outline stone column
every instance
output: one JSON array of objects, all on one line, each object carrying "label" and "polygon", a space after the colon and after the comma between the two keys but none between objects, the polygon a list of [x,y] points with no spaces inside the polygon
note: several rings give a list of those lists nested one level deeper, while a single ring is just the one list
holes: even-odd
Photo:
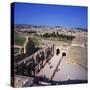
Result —
[{"label": "stone column", "polygon": [[26,48],[28,41],[29,37],[27,35],[26,40],[23,47],[24,47],[24,54],[26,54],[27,50],[26,52]]},{"label": "stone column", "polygon": [[44,58],[45,56],[44,61],[44,65],[46,61],[46,49],[44,49]]},{"label": "stone column", "polygon": [[34,66],[35,64],[34,69],[34,77],[36,74],[36,55],[35,53],[33,57],[34,59]]},{"label": "stone column", "polygon": [[54,54],[54,43],[53,45],[53,56]]}]

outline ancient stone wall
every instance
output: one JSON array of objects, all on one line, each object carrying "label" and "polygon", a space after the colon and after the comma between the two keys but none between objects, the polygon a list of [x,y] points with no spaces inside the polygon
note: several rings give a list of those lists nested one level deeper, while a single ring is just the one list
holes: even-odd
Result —
[{"label": "ancient stone wall", "polygon": [[46,46],[42,49],[38,50],[37,52],[32,55],[29,56],[25,58],[19,62],[17,64],[15,67],[15,74],[25,75],[32,76],[34,75],[35,76],[45,65],[52,57],[54,54],[54,45],[50,45],[49,47],[48,45]]}]

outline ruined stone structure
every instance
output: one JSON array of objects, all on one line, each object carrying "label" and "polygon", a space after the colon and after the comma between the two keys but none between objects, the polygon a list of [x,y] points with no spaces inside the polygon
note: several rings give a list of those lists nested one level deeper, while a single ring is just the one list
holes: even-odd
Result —
[{"label": "ruined stone structure", "polygon": [[49,45],[46,46],[42,49],[39,50],[35,53],[34,54],[27,57],[23,59],[14,66],[14,73],[16,74],[30,76],[36,76],[37,73],[45,66],[46,62],[47,62],[51,59],[54,54],[54,45],[50,45],[48,46]]},{"label": "ruined stone structure", "polygon": [[33,42],[31,41],[29,37],[26,37],[26,40],[23,46],[16,45],[15,44],[13,48],[18,48],[19,50],[19,52],[15,54],[14,55],[14,59],[15,63],[20,61],[25,58],[31,55],[40,49],[40,48],[35,46]]}]

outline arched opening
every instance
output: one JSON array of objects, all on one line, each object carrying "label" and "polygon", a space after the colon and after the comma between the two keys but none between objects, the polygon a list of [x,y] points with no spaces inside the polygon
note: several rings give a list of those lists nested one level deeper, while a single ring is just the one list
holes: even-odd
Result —
[{"label": "arched opening", "polygon": [[86,44],[84,44],[84,47],[86,47]]},{"label": "arched opening", "polygon": [[60,52],[60,50],[58,49],[56,49],[56,54],[57,56]]},{"label": "arched opening", "polygon": [[62,56],[66,56],[66,53],[64,52],[63,51]]}]

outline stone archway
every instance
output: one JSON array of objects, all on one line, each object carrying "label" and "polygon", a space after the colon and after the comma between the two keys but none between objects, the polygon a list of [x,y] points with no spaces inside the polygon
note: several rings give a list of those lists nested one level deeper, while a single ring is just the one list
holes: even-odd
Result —
[{"label": "stone archway", "polygon": [[56,51],[56,55],[58,55],[60,53],[60,49],[57,48]]},{"label": "stone archway", "polygon": [[64,52],[63,51],[62,56],[66,56],[66,52]]}]

